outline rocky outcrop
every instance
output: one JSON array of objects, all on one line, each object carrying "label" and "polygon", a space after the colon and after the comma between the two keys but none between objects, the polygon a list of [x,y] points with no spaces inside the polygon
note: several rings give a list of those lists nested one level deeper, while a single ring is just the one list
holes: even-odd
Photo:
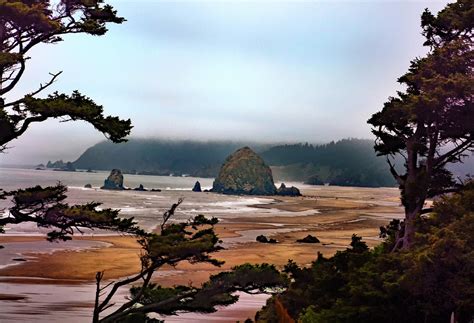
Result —
[{"label": "rocky outcrop", "polygon": [[283,182],[280,187],[279,189],[278,187],[276,194],[282,196],[301,196],[301,194],[298,188],[294,187],[295,186],[287,187]]},{"label": "rocky outcrop", "polygon": [[269,166],[265,164],[262,158],[248,147],[244,147],[235,152],[227,158],[221,168],[218,177],[214,180],[212,191],[220,193],[229,194],[258,195],[274,195],[276,191],[271,170]]},{"label": "rocky outcrop", "polygon": [[84,188],[92,188],[92,185],[89,183],[85,185]]},{"label": "rocky outcrop", "polygon": [[108,177],[104,182],[104,186],[101,187],[101,189],[114,190],[124,190],[123,182],[124,180],[121,170],[117,169],[113,169]]},{"label": "rocky outcrop", "polygon": [[272,238],[268,239],[267,237],[263,235],[260,235],[256,237],[256,241],[262,243],[268,243],[273,244],[277,243],[277,240]]},{"label": "rocky outcrop", "polygon": [[302,243],[320,243],[320,240],[316,237],[311,235],[307,235],[306,237],[302,239],[299,239],[295,242]]},{"label": "rocky outcrop", "polygon": [[51,168],[60,169],[65,167],[66,165],[63,160],[59,160],[54,162],[48,161],[46,166],[47,168]]},{"label": "rocky outcrop", "polygon": [[202,192],[201,185],[199,181],[196,181],[196,182],[192,190],[194,192]]},{"label": "rocky outcrop", "polygon": [[142,184],[141,184],[136,188],[133,190],[138,191],[147,191],[147,188],[146,190]]}]

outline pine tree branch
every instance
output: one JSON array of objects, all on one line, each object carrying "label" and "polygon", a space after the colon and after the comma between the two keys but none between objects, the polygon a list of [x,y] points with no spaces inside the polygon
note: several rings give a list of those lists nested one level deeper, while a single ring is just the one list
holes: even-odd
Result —
[{"label": "pine tree branch", "polygon": [[449,162],[450,158],[454,157],[461,154],[466,151],[472,148],[473,148],[474,144],[473,140],[471,137],[467,138],[466,138],[464,142],[446,153],[441,155],[437,158],[435,158],[433,163],[433,167],[440,168],[444,166]]},{"label": "pine tree branch", "polygon": [[[40,84],[40,87],[35,91],[27,95],[28,96],[33,97],[41,92],[53,84],[57,78],[58,77],[62,74],[62,71],[61,71],[57,73],[48,73],[51,75],[51,79],[45,84]],[[7,103],[3,106],[6,107],[13,106],[24,102],[24,98],[11,102]]]}]

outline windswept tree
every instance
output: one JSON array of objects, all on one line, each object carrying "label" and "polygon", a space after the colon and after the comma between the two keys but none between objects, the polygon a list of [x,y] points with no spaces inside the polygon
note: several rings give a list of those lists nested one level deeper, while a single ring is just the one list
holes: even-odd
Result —
[{"label": "windswept tree", "polygon": [[[142,247],[141,264],[140,272],[130,277],[117,281],[102,283],[104,272],[96,272],[96,297],[93,318],[93,322],[155,322],[147,316],[151,314],[174,315],[179,311],[210,313],[217,311],[216,306],[223,306],[235,303],[240,298],[233,293],[238,291],[249,293],[272,293],[281,291],[288,283],[286,276],[281,274],[273,265],[264,264],[258,265],[245,264],[235,267],[230,271],[211,276],[209,280],[200,287],[192,286],[177,286],[169,288],[163,287],[153,282],[153,274],[165,265],[174,266],[183,261],[187,261],[191,263],[201,263],[206,262],[219,267],[223,262],[211,257],[213,253],[223,248],[218,245],[220,241],[213,228],[219,221],[215,218],[207,218],[200,214],[186,222],[176,223],[169,222],[176,210],[183,200],[181,199],[164,213],[159,233],[143,233],[138,240]],[[123,304],[115,306],[114,297],[119,288],[126,286],[130,287],[130,296]]]},{"label": "windswept tree", "polygon": [[115,10],[108,4],[104,4],[102,0],[61,0],[57,1],[43,0],[0,0],[0,147],[4,148],[7,143],[23,134],[32,123],[45,121],[50,118],[60,118],[64,120],[83,120],[91,124],[110,139],[115,142],[121,142],[130,133],[131,127],[130,120],[121,120],[116,117],[104,116],[103,107],[97,104],[91,99],[75,91],[71,94],[54,93],[44,98],[37,97],[54,82],[62,72],[51,73],[50,79],[22,97],[17,99],[7,100],[8,95],[17,85],[23,76],[28,64],[30,51],[36,46],[43,44],[55,44],[62,41],[65,34],[86,34],[98,36],[104,35],[107,31],[106,24],[111,23],[121,24],[125,19],[118,16]]},{"label": "windswept tree", "polygon": [[[76,91],[69,95],[55,92],[44,98],[38,97],[57,79],[61,72],[53,73],[48,81],[19,98],[11,99],[11,93],[23,76],[26,69],[31,49],[42,44],[54,44],[62,41],[63,36],[69,34],[86,34],[98,36],[104,35],[107,31],[106,24],[111,23],[121,23],[125,20],[118,16],[115,10],[101,0],[63,0],[59,1],[39,0],[0,0],[0,151],[4,150],[8,143],[24,134],[31,124],[41,122],[51,118],[58,118],[64,121],[82,120],[91,124],[113,142],[123,142],[132,128],[130,120],[122,120],[117,117],[104,115],[102,107],[89,98]],[[12,198],[13,205],[7,217],[0,218],[0,230],[4,225],[26,222],[34,222],[40,227],[52,228],[47,238],[51,240],[69,239],[74,230],[82,228],[100,228],[135,233],[139,230],[132,220],[120,220],[116,210],[98,210],[99,203],[72,206],[65,203],[67,188],[60,184],[53,187],[37,187],[8,192],[0,192],[0,198]]]},{"label": "windswept tree", "polygon": [[[373,126],[373,132],[376,136],[375,149],[379,155],[386,155],[391,172],[398,183],[401,191],[401,200],[405,210],[405,217],[394,245],[394,250],[411,248],[414,239],[416,222],[423,213],[431,212],[431,208],[425,208],[426,199],[448,192],[456,191],[462,183],[455,181],[446,167],[449,163],[461,162],[463,157],[474,149],[474,108],[473,104],[474,76],[473,30],[474,24],[474,2],[470,0],[461,0],[448,5],[435,16],[427,8],[422,15],[421,24],[426,41],[424,45],[430,48],[427,56],[413,60],[407,73],[397,80],[406,87],[406,91],[399,91],[396,97],[391,97],[380,112],[375,113],[367,122]],[[400,172],[401,167],[394,165],[390,158],[400,154],[405,160],[404,171]]]}]

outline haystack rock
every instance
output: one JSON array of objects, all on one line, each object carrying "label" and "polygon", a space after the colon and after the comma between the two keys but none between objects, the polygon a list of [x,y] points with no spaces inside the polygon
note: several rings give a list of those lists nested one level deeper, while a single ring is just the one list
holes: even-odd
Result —
[{"label": "haystack rock", "polygon": [[229,194],[258,195],[274,195],[276,191],[271,170],[269,166],[265,164],[262,158],[248,147],[244,147],[235,152],[227,158],[221,168],[218,177],[214,180],[212,191],[220,193]]},{"label": "haystack rock", "polygon": [[124,190],[123,182],[124,180],[121,170],[117,169],[113,169],[108,177],[104,182],[104,186],[101,187],[101,189],[114,190]]},{"label": "haystack rock", "polygon": [[199,181],[196,181],[196,182],[192,190],[194,192],[202,192],[201,185]]}]

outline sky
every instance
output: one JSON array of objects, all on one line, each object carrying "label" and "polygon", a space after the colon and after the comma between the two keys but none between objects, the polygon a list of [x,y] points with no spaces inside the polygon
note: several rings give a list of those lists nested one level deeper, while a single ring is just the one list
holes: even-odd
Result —
[{"label": "sky", "polygon": [[[41,45],[33,50],[24,77],[10,98],[17,98],[37,88],[39,84],[48,80],[48,72],[64,71],[59,79],[49,90],[69,93],[77,89],[105,107],[106,114],[130,118],[134,126],[131,136],[175,139],[261,141],[266,142],[303,142],[322,143],[349,137],[372,138],[366,119],[383,107],[384,102],[402,88],[395,81],[406,72],[411,59],[426,54],[421,34],[420,16],[425,7],[437,13],[448,1],[389,1],[385,0],[359,1],[199,1],[113,0],[109,1],[127,21],[123,24],[110,26],[106,36],[69,35],[57,45]],[[11,143],[8,153],[1,156],[0,164],[32,164],[55,159],[74,160],[88,147],[105,138],[84,122],[66,123],[49,121],[34,126],[21,138]]]}]

